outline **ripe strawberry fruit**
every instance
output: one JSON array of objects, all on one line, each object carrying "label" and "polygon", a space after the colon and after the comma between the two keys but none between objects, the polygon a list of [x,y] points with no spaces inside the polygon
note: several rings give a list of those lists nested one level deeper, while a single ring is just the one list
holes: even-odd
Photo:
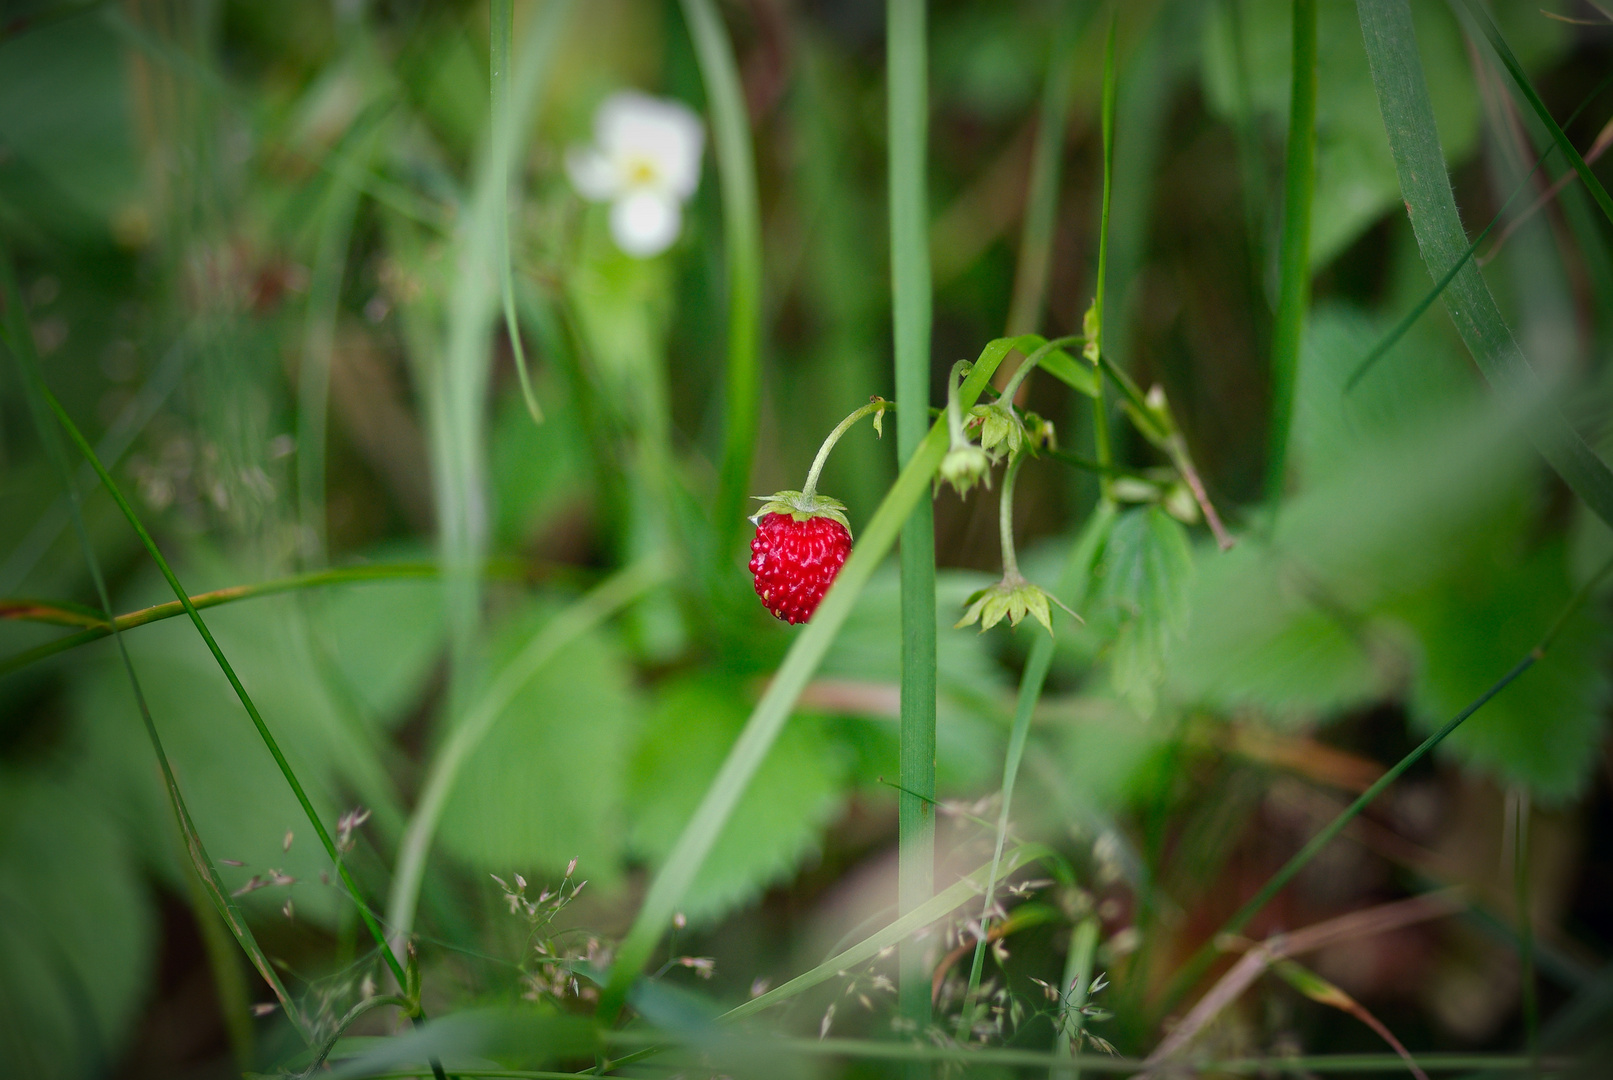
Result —
[{"label": "ripe strawberry fruit", "polygon": [[756,518],[757,530],[751,545],[753,555],[749,565],[754,578],[754,589],[765,605],[777,618],[792,624],[808,621],[844,564],[853,544],[840,504],[820,496],[812,496],[812,505],[802,509],[799,493],[783,492],[763,500],[766,504]]}]

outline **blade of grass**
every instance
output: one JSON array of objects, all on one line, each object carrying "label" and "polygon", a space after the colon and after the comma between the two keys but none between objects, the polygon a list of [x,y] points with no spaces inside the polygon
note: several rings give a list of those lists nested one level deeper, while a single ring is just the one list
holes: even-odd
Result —
[{"label": "blade of grass", "polygon": [[[1,660],[0,675],[8,674],[47,657],[105,637],[117,630],[129,629],[183,614],[186,609],[179,601],[171,601],[117,616],[109,623],[100,614],[56,601],[0,601],[0,619],[15,619],[85,627],[78,632]],[[250,585],[233,586],[190,596],[193,607],[203,609],[231,602],[326,585],[371,581],[420,579],[438,576],[437,567],[428,563],[403,563],[360,566],[312,572]]]},{"label": "blade of grass", "polygon": [[[1357,816],[1405,772],[1468,719],[1548,654],[1550,647],[1570,618],[1613,569],[1612,559],[1586,581],[1541,638],[1538,644],[1479,696],[1385,772],[1329,824],[1317,833],[1252,897],[1185,963],[1166,988],[1159,1012],[1167,1014],[1206,973],[1216,958],[1219,938],[1240,933],[1260,910]],[[1378,0],[1363,0],[1363,7]]]},{"label": "blade of grass", "polygon": [[1479,27],[1505,66],[1524,98],[1551,135],[1555,143],[1579,176],[1585,187],[1609,221],[1613,224],[1613,200],[1578,151],[1569,140],[1533,87],[1524,70],[1489,14],[1473,0],[1460,0],[1461,5]]},{"label": "blade of grass", "polygon": [[[897,442],[898,462],[906,468],[916,463],[927,425],[931,375],[930,343],[932,304],[928,233],[926,153],[928,124],[926,0],[887,0],[887,106],[888,182],[894,346],[894,384],[898,403]],[[921,498],[912,505],[901,530],[900,575],[902,641],[899,740],[899,832],[898,910],[904,914],[928,900],[934,888],[934,820],[930,802],[935,796],[936,716],[936,622],[933,506]],[[906,941],[900,948],[898,1004],[900,1015],[920,1032],[928,1028],[931,1015],[930,985],[920,944]]]},{"label": "blade of grass", "polygon": [[435,833],[460,770],[525,684],[566,646],[604,622],[610,616],[670,576],[669,568],[653,557],[634,564],[612,576],[549,621],[503,668],[452,729],[441,749],[432,757],[418,802],[403,833],[387,909],[388,923],[396,941],[403,942],[412,930],[427,859]]},{"label": "blade of grass", "polygon": [[[1358,364],[1345,384],[1346,392],[1353,391],[1378,360],[1389,351],[1422,315],[1441,295],[1460,270],[1472,259],[1486,237],[1502,220],[1514,201],[1527,189],[1535,173],[1545,166],[1552,152],[1556,149],[1554,145],[1541,154],[1530,171],[1511,192],[1497,213],[1472,241],[1459,259],[1438,279],[1433,287],[1373,348]],[[1613,82],[1613,73],[1599,83],[1579,104],[1569,118],[1570,123]],[[1536,208],[1532,207],[1525,214],[1511,223],[1498,238],[1492,250],[1478,263],[1481,267],[1493,257],[1510,232]]]},{"label": "blade of grass", "polygon": [[[1433,276],[1460,260],[1468,244],[1452,194],[1406,0],[1358,0],[1358,12],[1371,71],[1404,199],[1423,259]],[[1503,397],[1533,404],[1542,398],[1543,381],[1522,352],[1497,307],[1479,270],[1468,261],[1452,279],[1442,297],[1453,323],[1486,378]],[[1613,473],[1558,411],[1540,408],[1532,437],[1539,451],[1593,513],[1613,526]]]},{"label": "blade of grass", "polygon": [[492,131],[503,134],[505,141],[497,158],[504,171],[504,184],[495,198],[499,204],[496,213],[498,220],[497,259],[504,321],[524,402],[533,421],[539,423],[543,420],[542,410],[532,387],[517,315],[509,237],[511,189],[515,184],[517,173],[507,143],[515,136],[509,120],[511,69],[511,43],[513,35],[513,0],[491,0],[490,21],[490,82]]},{"label": "blade of grass", "polygon": [[499,292],[497,262],[507,239],[506,205],[510,167],[518,160],[537,108],[542,78],[571,6],[568,0],[549,0],[529,23],[508,86],[508,106],[491,127],[477,164],[473,191],[452,257],[457,270],[447,302],[447,319],[439,357],[428,377],[427,401],[445,591],[454,673],[463,672],[479,626],[482,564],[486,539],[485,413],[490,369],[489,331]]},{"label": "blade of grass", "polygon": [[39,436],[67,494],[71,522],[87,564],[105,620],[109,624],[148,739],[159,764],[165,792],[199,884],[230,931],[273,992],[299,1036],[311,1044],[312,1030],[291,998],[225,886],[192,821],[117,624],[111,615],[112,607],[104,576],[83,518],[81,500],[57,432],[51,422],[50,410],[60,411],[43,379],[20,292],[17,288],[9,252],[0,252],[0,293],[4,300],[8,343],[22,373],[30,409]]},{"label": "blade of grass", "polygon": [[[1114,162],[1114,134],[1118,76],[1116,58],[1117,9],[1111,9],[1106,42],[1101,105],[1102,165],[1103,170],[1097,279],[1093,305],[1094,319],[1088,332],[1092,335],[1087,347],[1089,357],[1101,358],[1103,353],[1105,300],[1109,254],[1109,225],[1112,201]],[[1112,499],[1114,457],[1109,431],[1109,415],[1100,372],[1092,404],[1095,451],[1100,466],[1105,470],[1100,476],[1099,487],[1102,497]]]},{"label": "blade of grass", "polygon": [[360,915],[400,984],[404,982],[402,966],[386,943],[385,936],[363,902],[362,894],[302,785],[269,728],[166,559],[88,442],[54,394],[41,381],[38,391],[71,441],[92,465],[107,490],[170,586],[230,684],[332,861],[345,887],[357,905]]},{"label": "blade of grass", "polygon": [[1530,801],[1527,789],[1517,788],[1509,793],[1509,808],[1512,812],[1512,848],[1510,855],[1513,866],[1514,892],[1519,941],[1521,998],[1525,1032],[1525,1046],[1531,1060],[1538,1060],[1540,1052],[1539,1027],[1529,854]]},{"label": "blade of grass", "polygon": [[[1028,735],[1029,724],[1051,664],[1054,638],[1050,635],[1037,635],[1023,669],[1004,765],[993,858],[987,878],[980,919],[980,934],[974,951],[962,1015],[965,1024],[971,1016],[979,988],[991,912],[994,906],[998,869],[1008,833],[1013,794]],[[1072,548],[1054,593],[1074,609],[1083,602],[1093,566],[1107,539],[1118,511],[1117,503],[1102,498]]]},{"label": "blade of grass", "polygon": [[1317,25],[1316,0],[1294,0],[1292,22],[1292,75],[1285,173],[1284,214],[1279,246],[1279,279],[1278,302],[1273,331],[1270,385],[1271,409],[1265,484],[1266,501],[1274,511],[1283,494],[1299,358],[1310,292],[1309,248],[1315,179],[1317,80]]},{"label": "blade of grass", "polygon": [[713,142],[721,185],[728,299],[728,336],[725,393],[726,428],[717,495],[713,513],[722,558],[735,548],[744,519],[757,431],[762,271],[761,228],[754,155],[745,98],[727,32],[713,0],[683,0],[683,10],[698,60],[713,124]]},{"label": "blade of grass", "polygon": [[1014,334],[1039,331],[1045,308],[1047,283],[1056,225],[1057,201],[1076,61],[1076,43],[1095,6],[1087,0],[1061,0],[1051,47],[1038,120],[1012,297],[1005,333]]},{"label": "blade of grass", "polygon": [[[735,806],[781,730],[796,702],[884,556],[888,553],[914,506],[927,497],[931,480],[948,448],[948,432],[945,417],[936,421],[859,536],[858,542],[810,622],[795,640],[694,813],[650,885],[633,925],[617,952],[608,984],[601,996],[600,1015],[609,1022],[619,1014],[631,985],[648,959]],[[1005,356],[1019,345],[1018,339],[998,339],[988,344],[959,390],[960,405],[971,408]]]}]

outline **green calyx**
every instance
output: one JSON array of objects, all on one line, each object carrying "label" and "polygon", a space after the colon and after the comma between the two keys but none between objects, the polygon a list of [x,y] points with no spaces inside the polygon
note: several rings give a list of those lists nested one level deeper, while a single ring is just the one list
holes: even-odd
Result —
[{"label": "green calyx", "polygon": [[763,504],[750,519],[756,525],[767,515],[776,513],[789,515],[798,522],[817,517],[826,517],[835,521],[851,532],[845,505],[839,500],[813,492],[809,493],[796,490],[783,490],[770,495],[753,497]]},{"label": "green calyx", "polygon": [[966,602],[969,606],[955,628],[959,628],[979,622],[982,633],[994,626],[1006,617],[1014,628],[1029,613],[1052,634],[1050,604],[1056,604],[1078,621],[1083,621],[1080,616],[1046,591],[1028,581],[1016,571],[1008,571],[1000,581],[969,596]]}]

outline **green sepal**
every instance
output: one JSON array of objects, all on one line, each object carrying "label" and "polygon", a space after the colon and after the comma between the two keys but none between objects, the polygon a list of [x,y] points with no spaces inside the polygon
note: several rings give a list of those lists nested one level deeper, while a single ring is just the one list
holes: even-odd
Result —
[{"label": "green sepal", "polygon": [[953,628],[961,628],[979,621],[982,633],[994,626],[1006,617],[1015,628],[1027,614],[1032,616],[1052,634],[1050,603],[1058,605],[1078,621],[1083,621],[1079,615],[1044,590],[1016,574],[1011,574],[989,587],[977,591],[969,596],[965,602],[968,606],[964,616]]},{"label": "green sepal", "polygon": [[758,525],[762,518],[772,513],[789,514],[795,521],[804,521],[817,517],[826,517],[838,522],[851,533],[845,505],[837,499],[816,493],[808,494],[795,490],[783,490],[770,495],[753,497],[764,504],[748,519]]}]

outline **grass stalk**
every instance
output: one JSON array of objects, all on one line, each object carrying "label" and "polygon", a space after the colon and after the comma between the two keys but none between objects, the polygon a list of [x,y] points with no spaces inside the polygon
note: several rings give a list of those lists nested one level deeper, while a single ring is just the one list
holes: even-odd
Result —
[{"label": "grass stalk", "polygon": [[1266,499],[1273,511],[1283,496],[1297,376],[1310,292],[1309,249],[1315,178],[1317,85],[1317,0],[1294,0],[1292,19],[1292,74],[1285,172],[1284,213],[1279,245],[1279,281],[1277,310],[1273,329],[1270,382],[1271,398],[1265,488]]},{"label": "grass stalk", "polygon": [[[0,600],[0,618],[82,627],[79,631],[0,661],[0,677],[43,659],[123,630],[185,614],[187,608],[176,599],[106,619],[100,612],[57,601],[18,600]],[[437,576],[437,568],[431,563],[402,563],[348,567],[301,574],[250,585],[232,586],[193,595],[188,600],[198,610],[247,599],[329,585],[371,581],[423,579]]]},{"label": "grass stalk", "polygon": [[[926,0],[887,0],[887,80],[888,182],[894,346],[894,383],[898,402],[897,427],[898,461],[905,466],[913,463],[925,431],[930,392],[931,272],[929,260],[926,158],[928,119]],[[898,795],[899,839],[898,908],[904,915],[929,899],[933,891],[936,728],[936,620],[933,507],[929,500],[917,500],[902,528],[900,549],[901,659],[898,780],[904,791]],[[921,943],[907,941],[900,946],[898,1008],[901,1016],[917,1030],[927,1029],[932,1015],[930,985]]]},{"label": "grass stalk", "polygon": [[[652,881],[630,931],[620,945],[600,1005],[600,1015],[608,1021],[619,1015],[630,990],[755,772],[759,768],[830,645],[916,505],[928,497],[931,480],[948,448],[947,420],[942,415],[935,423],[885,496],[810,622],[795,640],[682,833]],[[1007,354],[1019,345],[1020,339],[998,339],[988,344],[958,392],[961,407],[972,407]]]},{"label": "grass stalk", "polygon": [[713,142],[721,187],[728,296],[728,334],[725,388],[725,436],[714,514],[719,556],[724,559],[735,547],[743,525],[757,432],[761,322],[762,242],[754,153],[745,98],[729,37],[713,0],[682,0],[682,6],[701,72],[713,126]]},{"label": "grass stalk", "polygon": [[68,496],[70,516],[105,618],[109,624],[147,736],[157,760],[168,800],[199,885],[275,996],[294,1028],[305,1042],[312,1042],[312,1031],[255,938],[205,848],[191,818],[125,644],[113,618],[109,592],[83,516],[80,496],[50,414],[53,410],[110,488],[110,480],[43,380],[27,316],[8,252],[0,252],[0,292],[4,301],[8,344],[21,370],[31,413],[39,436]]},{"label": "grass stalk", "polygon": [[1538,1062],[1540,1050],[1539,1024],[1529,849],[1530,801],[1528,789],[1519,788],[1510,793],[1513,847],[1510,856],[1513,870],[1520,967],[1520,985],[1526,1049],[1531,1061]]},{"label": "grass stalk", "polygon": [[1047,285],[1056,227],[1056,216],[1062,163],[1076,62],[1076,44],[1093,6],[1088,0],[1061,0],[1040,104],[1025,215],[1021,233],[1013,291],[1005,334],[1020,334],[1038,331],[1045,311]]}]

